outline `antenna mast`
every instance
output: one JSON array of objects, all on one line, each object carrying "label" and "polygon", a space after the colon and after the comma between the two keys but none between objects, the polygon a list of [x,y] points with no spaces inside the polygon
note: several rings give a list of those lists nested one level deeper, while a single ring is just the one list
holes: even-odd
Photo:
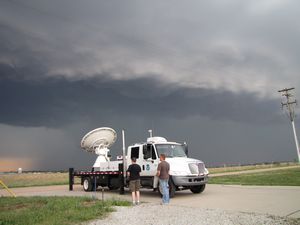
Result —
[{"label": "antenna mast", "polygon": [[298,140],[295,127],[295,121],[294,123],[295,117],[295,105],[297,105],[297,102],[295,98],[293,101],[292,97],[294,96],[290,93],[290,91],[296,89],[294,88],[286,88],[284,89],[277,91],[283,95],[286,99],[286,102],[281,102],[282,109],[286,108],[285,109],[290,120],[292,125],[293,131],[296,147],[298,157],[298,161],[300,164],[300,153]]},{"label": "antenna mast", "polygon": [[152,136],[153,138],[153,133],[152,129],[149,129],[148,131],[151,139]]}]

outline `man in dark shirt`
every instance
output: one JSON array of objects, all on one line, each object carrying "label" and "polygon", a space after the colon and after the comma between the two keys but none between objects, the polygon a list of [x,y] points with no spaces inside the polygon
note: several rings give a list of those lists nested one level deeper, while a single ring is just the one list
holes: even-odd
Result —
[{"label": "man in dark shirt", "polygon": [[140,191],[139,193],[140,185],[140,177],[141,167],[137,164],[136,163],[136,158],[132,158],[132,164],[128,167],[127,174],[128,178],[129,176],[129,188],[132,193],[132,199],[133,205],[139,205],[140,203]]},{"label": "man in dark shirt", "polygon": [[164,204],[168,204],[169,202],[169,184],[168,186],[169,174],[170,166],[168,162],[165,161],[166,156],[164,155],[166,154],[160,154],[160,162],[157,169],[157,174],[156,174],[159,178],[159,184],[162,190],[162,203]]}]

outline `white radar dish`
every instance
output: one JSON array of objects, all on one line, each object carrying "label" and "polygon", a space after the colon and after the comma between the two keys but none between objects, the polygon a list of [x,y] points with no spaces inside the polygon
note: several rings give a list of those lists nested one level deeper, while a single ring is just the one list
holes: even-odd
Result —
[{"label": "white radar dish", "polygon": [[98,149],[106,149],[113,145],[115,142],[117,138],[117,133],[112,128],[106,127],[102,127],[93,130],[89,132],[82,138],[81,143],[81,148],[86,151],[89,152],[98,154],[97,153]]}]

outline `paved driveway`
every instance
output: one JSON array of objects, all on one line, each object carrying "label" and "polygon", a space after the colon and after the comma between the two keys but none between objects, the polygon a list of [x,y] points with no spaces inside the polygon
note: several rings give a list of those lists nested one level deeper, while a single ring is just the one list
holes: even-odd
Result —
[{"label": "paved driveway", "polygon": [[[300,218],[300,187],[276,187],[224,185],[214,185],[210,184],[202,194],[193,194],[188,190],[177,192],[175,198],[171,199],[171,204],[174,205],[185,206],[208,209],[220,209],[232,211],[261,213],[282,216],[286,216]],[[102,193],[101,189],[96,192],[89,193],[82,191],[82,187],[79,185],[74,185],[74,191],[68,191],[68,186],[64,185],[59,186],[33,187],[10,189],[18,196],[51,196],[55,195],[60,196],[94,196],[100,199],[118,198],[128,200],[131,198],[130,193],[126,191],[125,195],[119,195],[117,191],[110,191],[106,189]],[[160,203],[160,198],[157,192],[153,192],[150,190],[141,190],[141,198],[142,202]],[[1,189],[0,192],[0,196],[7,196],[8,194],[5,190]]]}]

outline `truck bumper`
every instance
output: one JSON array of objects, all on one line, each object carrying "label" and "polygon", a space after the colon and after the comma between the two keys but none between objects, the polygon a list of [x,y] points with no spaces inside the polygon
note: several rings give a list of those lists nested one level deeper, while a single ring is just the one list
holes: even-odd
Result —
[{"label": "truck bumper", "polygon": [[196,176],[174,176],[173,174],[172,179],[173,181],[176,186],[195,186],[205,184],[208,182],[208,175]]}]

